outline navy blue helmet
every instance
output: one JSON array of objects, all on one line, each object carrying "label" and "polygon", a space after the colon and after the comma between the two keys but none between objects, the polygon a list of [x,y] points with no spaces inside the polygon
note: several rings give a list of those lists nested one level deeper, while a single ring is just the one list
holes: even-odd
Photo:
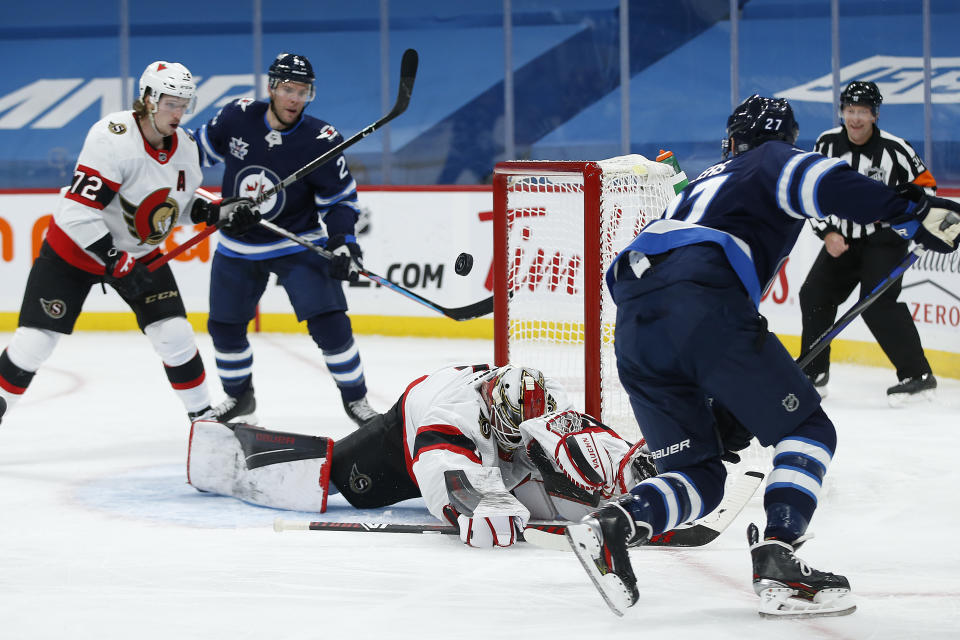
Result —
[{"label": "navy blue helmet", "polygon": [[840,109],[847,105],[861,105],[870,107],[873,115],[877,115],[878,109],[883,99],[878,87],[875,82],[857,80],[849,83],[840,94]]},{"label": "navy blue helmet", "polygon": [[[735,156],[770,140],[779,140],[794,144],[799,134],[799,127],[794,117],[792,109],[787,100],[763,97],[754,94],[737,106],[727,120],[726,137],[722,145],[724,160],[732,150]],[[731,136],[734,140],[735,147],[731,149],[729,145]]]},{"label": "navy blue helmet", "polygon": [[269,87],[272,91],[284,82],[295,82],[310,85],[310,94],[307,102],[314,97],[314,84],[315,76],[311,64],[305,56],[288,53],[280,53],[270,66],[268,71]]}]

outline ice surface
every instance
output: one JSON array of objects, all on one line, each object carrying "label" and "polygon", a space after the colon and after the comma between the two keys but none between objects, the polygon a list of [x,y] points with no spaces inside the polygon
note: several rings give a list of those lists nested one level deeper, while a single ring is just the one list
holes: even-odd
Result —
[{"label": "ice surface", "polygon": [[[810,621],[769,621],[757,616],[744,533],[749,520],[763,522],[759,494],[729,530],[708,547],[690,550],[636,550],[632,558],[641,583],[639,603],[621,620],[611,615],[572,555],[523,546],[489,551],[467,548],[453,536],[323,532],[273,532],[274,517],[310,519],[311,514],[282,513],[196,492],[184,482],[187,419],[146,339],[140,334],[79,333],[64,338],[24,399],[0,424],[0,639],[368,638],[663,638],[904,639],[960,638],[960,554],[957,543],[960,476],[960,381],[941,379],[937,399],[894,410],[886,406],[884,389],[895,381],[893,371],[834,364],[826,410],[839,428],[839,446],[811,529],[817,535],[799,554],[815,567],[847,574],[857,595],[859,610],[851,616]],[[306,335],[253,335],[258,412],[263,426],[340,437],[352,430],[318,352]],[[405,339],[358,336],[374,407],[386,411],[412,379],[445,364],[489,362],[493,346],[486,341]],[[419,501],[409,501],[378,515],[394,522],[420,518],[426,513]],[[220,397],[208,338],[198,337],[216,400]],[[335,497],[330,515],[362,518]]]}]

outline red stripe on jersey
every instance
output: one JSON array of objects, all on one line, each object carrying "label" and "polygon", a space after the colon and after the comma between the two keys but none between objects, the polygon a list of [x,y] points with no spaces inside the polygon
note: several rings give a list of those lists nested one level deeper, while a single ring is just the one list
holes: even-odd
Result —
[{"label": "red stripe on jersey", "polygon": [[203,373],[195,379],[185,382],[170,382],[172,388],[176,390],[186,390],[195,388],[199,386],[204,383],[205,377],[205,373]]},{"label": "red stripe on jersey", "polygon": [[424,432],[429,431],[434,431],[447,434],[464,436],[463,432],[458,428],[452,425],[444,424],[434,424],[432,425],[428,425],[422,426],[417,429],[416,435],[419,435]]},{"label": "red stripe on jersey", "polygon": [[424,453],[435,450],[444,450],[455,454],[460,455],[477,464],[482,464],[482,460],[472,451],[462,447],[446,443],[439,443],[420,448],[417,453],[417,457],[411,461],[411,467],[420,457]]},{"label": "red stripe on jersey", "polygon": [[403,441],[405,463],[407,469],[408,475],[415,486],[420,487],[412,470],[412,456],[406,436],[406,400],[409,393],[413,388],[427,378],[429,375],[423,375],[409,384],[402,395],[401,408],[401,416],[403,424],[403,432],[404,436]]},{"label": "red stripe on jersey", "polygon": [[87,166],[78,164],[76,168],[77,171],[81,171],[89,176],[96,176],[102,180],[104,185],[109,188],[115,193],[119,191],[121,183],[110,180],[106,178],[97,170]]},{"label": "red stripe on jersey", "polygon": [[46,237],[46,241],[49,245],[64,261],[77,268],[96,275],[105,275],[105,269],[103,265],[80,247],[56,224],[55,220],[51,220]]}]

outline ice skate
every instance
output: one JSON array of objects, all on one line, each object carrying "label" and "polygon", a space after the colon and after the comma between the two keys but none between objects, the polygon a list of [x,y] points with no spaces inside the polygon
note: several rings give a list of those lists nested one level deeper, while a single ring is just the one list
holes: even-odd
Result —
[{"label": "ice skate", "polygon": [[807,376],[822,399],[828,397],[828,392],[829,372],[822,372],[815,374],[808,374]]},{"label": "ice skate", "polygon": [[[622,616],[624,611],[635,604],[639,597],[636,582],[628,554],[628,545],[642,545],[650,538],[650,528],[644,523],[635,522],[629,512],[618,502],[612,502],[583,519],[580,524],[568,526],[566,532],[568,541],[583,567],[607,604],[615,614]],[[633,500],[632,495],[621,500]]]},{"label": "ice skate", "polygon": [[757,525],[750,523],[747,532],[753,567],[753,589],[761,599],[759,614],[764,617],[793,618],[848,615],[856,610],[850,591],[849,583],[846,577],[814,569],[795,556],[793,546],[778,540],[760,540]]},{"label": "ice skate", "polygon": [[888,404],[892,407],[898,407],[915,398],[924,398],[928,400],[933,400],[937,383],[936,379],[932,373],[927,373],[920,376],[902,379],[897,385],[892,386],[887,389]]},{"label": "ice skate", "polygon": [[350,402],[343,400],[343,406],[345,411],[350,418],[358,427],[362,427],[380,414],[372,408],[366,398],[364,397]]},{"label": "ice skate", "polygon": [[253,425],[257,424],[258,419],[255,413],[256,407],[256,402],[252,385],[239,397],[227,396],[225,400],[212,409],[212,416],[205,418],[222,423],[235,422],[242,422]]}]

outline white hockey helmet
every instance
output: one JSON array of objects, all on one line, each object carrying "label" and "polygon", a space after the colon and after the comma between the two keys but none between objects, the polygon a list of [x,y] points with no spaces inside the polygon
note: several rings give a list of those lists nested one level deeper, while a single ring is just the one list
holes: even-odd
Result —
[{"label": "white hockey helmet", "polygon": [[179,63],[162,61],[155,61],[147,66],[140,78],[139,85],[139,99],[143,100],[148,89],[155,104],[163,94],[184,98],[190,100],[185,113],[193,113],[196,103],[196,85],[190,72],[185,66]]},{"label": "white hockey helmet", "polygon": [[543,373],[537,369],[506,365],[492,371],[490,376],[482,381],[479,388],[485,418],[489,421],[494,435],[501,448],[507,451],[517,448],[523,441],[519,426],[523,421],[540,416],[548,412],[548,406],[554,403],[547,392]]}]

